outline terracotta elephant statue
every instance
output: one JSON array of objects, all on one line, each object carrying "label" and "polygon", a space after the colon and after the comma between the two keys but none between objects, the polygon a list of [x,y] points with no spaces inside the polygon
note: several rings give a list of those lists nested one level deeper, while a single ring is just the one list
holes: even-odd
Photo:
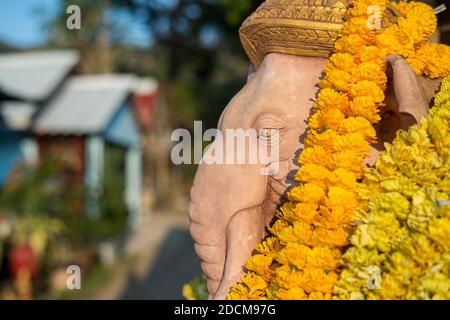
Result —
[{"label": "terracotta elephant statue", "polygon": [[[303,138],[307,129],[307,120],[311,114],[313,104],[327,58],[305,57],[272,52],[266,56],[256,72],[249,75],[247,83],[225,108],[218,124],[220,131],[228,129],[278,129],[279,137],[277,142],[279,150],[278,171],[273,175],[261,175],[261,169],[269,163],[219,164],[200,163],[192,188],[189,214],[191,235],[195,243],[195,250],[201,260],[201,267],[207,278],[207,284],[210,299],[224,299],[233,285],[238,282],[243,273],[245,261],[251,256],[255,247],[266,234],[265,228],[273,219],[276,208],[282,202],[288,188],[295,184],[292,174],[298,170],[297,158],[303,146]],[[387,107],[382,112],[382,120],[378,127],[379,143],[373,147],[367,163],[371,164],[377,159],[378,149],[382,148],[384,141],[392,140],[398,129],[408,127],[426,114],[432,98],[438,88],[438,83],[418,77],[404,59],[397,56],[389,56],[387,60],[389,79],[386,102]],[[247,151],[252,144],[256,145],[261,136],[248,140]]]}]

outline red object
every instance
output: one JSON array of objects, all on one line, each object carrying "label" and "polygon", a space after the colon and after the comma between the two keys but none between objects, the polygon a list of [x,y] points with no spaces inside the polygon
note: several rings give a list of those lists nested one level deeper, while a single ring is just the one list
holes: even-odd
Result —
[{"label": "red object", "polygon": [[140,128],[143,132],[147,132],[151,128],[153,124],[154,116],[156,105],[159,95],[159,88],[156,86],[151,86],[153,87],[144,88],[133,93],[132,100],[133,105],[137,118]]},{"label": "red object", "polygon": [[31,247],[27,244],[14,247],[9,251],[9,271],[13,278],[16,278],[21,270],[27,270],[30,274],[32,278],[36,277],[39,270],[39,263],[37,258]]}]

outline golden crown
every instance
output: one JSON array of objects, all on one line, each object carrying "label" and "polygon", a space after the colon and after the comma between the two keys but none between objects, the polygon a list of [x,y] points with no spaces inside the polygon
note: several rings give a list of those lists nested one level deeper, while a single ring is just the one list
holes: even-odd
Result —
[{"label": "golden crown", "polygon": [[[243,47],[254,67],[258,68],[265,56],[270,53],[277,52],[303,56],[324,57],[329,57],[334,48],[334,44],[344,23],[347,9],[351,2],[350,0],[267,0],[244,22],[240,29],[240,36]],[[383,26],[391,24],[398,12],[394,14],[391,7],[383,22]]]}]

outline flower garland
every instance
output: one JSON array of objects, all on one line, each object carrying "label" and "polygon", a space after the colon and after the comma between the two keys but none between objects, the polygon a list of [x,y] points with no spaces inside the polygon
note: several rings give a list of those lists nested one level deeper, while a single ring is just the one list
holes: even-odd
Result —
[{"label": "flower garland", "polygon": [[443,81],[442,89],[435,99],[435,105],[428,117],[409,129],[408,132],[400,131],[392,145],[389,145],[374,168],[368,168],[363,182],[360,187],[361,209],[365,214],[351,239],[352,247],[343,255],[344,269],[338,282],[335,287],[335,291],[341,299],[450,299],[450,113],[450,76]]},{"label": "flower garland", "polygon": [[383,30],[370,30],[367,24],[370,6],[376,6],[384,13],[389,2],[385,0],[355,0],[348,12],[348,18],[342,29],[342,35],[335,45],[335,51],[325,69],[325,77],[320,84],[321,90],[314,105],[315,112],[309,121],[310,130],[305,140],[305,148],[299,158],[300,168],[296,175],[296,180],[302,183],[288,192],[288,200],[276,214],[278,219],[269,230],[271,235],[255,248],[259,252],[248,260],[245,266],[248,271],[241,283],[234,286],[227,299],[330,299],[333,295],[333,288],[338,279],[342,251],[349,243],[349,236],[354,232],[354,209],[360,202],[357,191],[358,181],[363,175],[363,161],[369,152],[369,145],[377,139],[373,125],[380,120],[379,109],[385,99],[384,92],[386,88],[385,57],[389,54],[399,54],[406,58],[416,72],[433,78],[448,74],[450,70],[450,51],[448,47],[426,43],[436,29],[436,18],[431,7],[421,3],[402,3],[395,5],[404,15],[398,22]]}]

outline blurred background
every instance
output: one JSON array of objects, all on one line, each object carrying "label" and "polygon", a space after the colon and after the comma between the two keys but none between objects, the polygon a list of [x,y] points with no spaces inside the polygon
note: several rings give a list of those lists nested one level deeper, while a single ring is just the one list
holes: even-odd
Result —
[{"label": "blurred background", "polygon": [[[181,285],[202,274],[188,232],[187,208],[189,191],[195,171],[196,165],[173,166],[170,160],[171,132],[177,128],[185,128],[193,132],[194,120],[202,120],[204,130],[215,127],[223,108],[245,82],[248,62],[239,43],[238,29],[243,20],[260,4],[261,0],[5,0],[0,2],[0,299],[181,299]],[[440,39],[449,44],[450,22],[448,10],[440,15]],[[81,290],[70,290],[71,273],[67,268],[73,264],[81,269]],[[81,11],[81,29],[71,29],[66,22],[76,23],[75,11],[66,10],[76,4]],[[435,6],[448,1],[425,1]]]}]

